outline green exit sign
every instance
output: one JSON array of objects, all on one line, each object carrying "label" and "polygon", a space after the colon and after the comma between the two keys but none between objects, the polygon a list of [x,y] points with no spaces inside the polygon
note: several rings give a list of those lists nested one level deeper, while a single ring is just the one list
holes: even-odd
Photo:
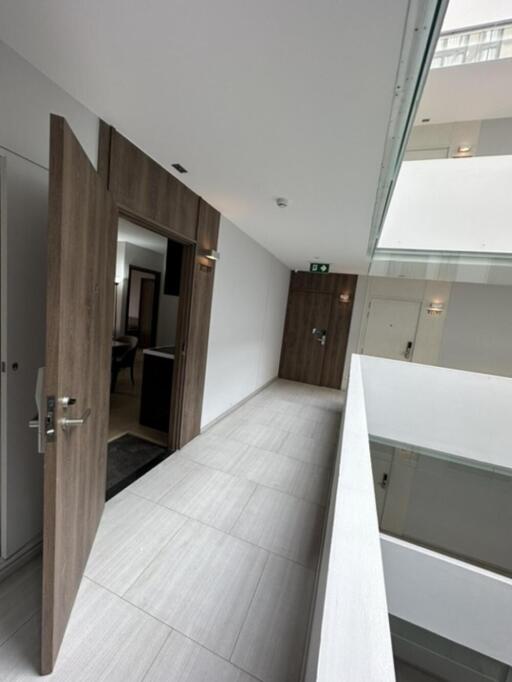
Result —
[{"label": "green exit sign", "polygon": [[329,272],[329,270],[330,264],[323,263],[319,263],[315,262],[316,263],[310,263],[310,272],[315,273],[325,274]]}]

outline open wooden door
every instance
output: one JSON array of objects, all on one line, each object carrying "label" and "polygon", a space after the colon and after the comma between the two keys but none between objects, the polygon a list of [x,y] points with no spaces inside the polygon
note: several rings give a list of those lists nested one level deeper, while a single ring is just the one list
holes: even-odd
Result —
[{"label": "open wooden door", "polygon": [[40,417],[45,423],[43,561],[42,656],[42,674],[49,674],[54,666],[101,516],[105,499],[113,302],[117,224],[117,207],[64,119],[52,114],[50,129],[50,168],[48,252],[46,368],[44,397]]}]

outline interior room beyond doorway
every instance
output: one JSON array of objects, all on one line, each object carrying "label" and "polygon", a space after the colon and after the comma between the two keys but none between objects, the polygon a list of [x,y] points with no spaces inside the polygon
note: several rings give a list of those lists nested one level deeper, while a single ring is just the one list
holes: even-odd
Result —
[{"label": "interior room beyond doorway", "polygon": [[121,217],[119,221],[116,264],[114,315],[112,341],[112,362],[107,489],[108,498],[117,493],[168,455],[170,402],[171,396],[179,301],[179,287],[181,271],[181,245]]}]

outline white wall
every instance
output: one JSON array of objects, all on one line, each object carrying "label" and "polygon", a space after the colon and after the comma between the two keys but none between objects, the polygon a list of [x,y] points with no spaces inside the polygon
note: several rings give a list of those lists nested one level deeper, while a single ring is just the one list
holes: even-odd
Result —
[{"label": "white wall", "polygon": [[[37,368],[44,363],[46,289],[45,285],[49,144],[49,113],[56,113],[66,118],[94,165],[97,160],[98,118],[0,41],[0,156],[6,158],[6,214],[3,205],[2,244],[2,359],[9,371],[2,374],[2,447],[0,455],[2,549],[4,556],[11,556],[39,536],[41,524],[42,470],[42,456],[38,454],[36,433],[28,430],[27,423],[35,414],[34,392]],[[18,362],[18,371],[11,372],[12,362]]]},{"label": "white wall", "polygon": [[289,269],[227,219],[221,218],[219,241],[220,260],[216,264],[202,419],[203,427],[277,376],[281,348],[290,274]]},{"label": "white wall", "polygon": [[[369,277],[359,276],[351,324],[342,389],[347,387],[350,354],[362,351],[366,326],[366,315],[370,301],[374,298],[384,298],[417,301],[422,305],[412,361],[414,362],[512,377],[512,286],[465,283],[452,283],[439,281],[384,277]],[[431,301],[443,302],[444,310],[440,315],[431,315],[426,311]]]},{"label": "white wall", "polygon": [[510,408],[512,404],[512,379],[508,378],[367,356],[361,356],[368,420],[369,433],[394,442],[477,460],[493,466],[512,467],[512,455],[510,447]]},{"label": "white wall", "polygon": [[381,542],[386,584],[387,600],[390,613],[457,643],[508,664],[512,664],[512,580],[477,567],[417,546],[383,535]]},{"label": "white wall", "polygon": [[448,367],[508,376],[512,376],[512,287],[477,284],[461,284],[457,283],[452,286],[450,303],[442,340],[439,359],[439,364]]},{"label": "white wall", "polygon": [[[350,357],[352,353],[361,353],[364,343],[369,305],[373,299],[384,299],[414,301],[421,304],[419,320],[413,351],[412,361],[420,363],[437,364],[445,321],[447,316],[451,285],[447,282],[385,277],[371,277],[359,276],[357,285],[348,343],[342,388],[346,389],[348,378],[348,369],[350,365]],[[428,313],[428,306],[432,301],[444,303],[444,312],[440,315],[432,315]]]},{"label": "white wall", "polygon": [[402,165],[379,241],[379,247],[384,248],[490,253],[497,252],[512,253],[512,238],[509,225],[512,212],[512,194],[510,190],[510,179],[512,172],[512,155],[496,156],[478,156],[461,159],[454,158],[410,161]]},{"label": "white wall", "polygon": [[54,113],[66,118],[94,166],[97,162],[99,119],[95,115],[21,57],[4,43],[0,41],[0,96],[2,104],[2,114],[0,118],[0,145],[34,162],[47,168],[49,159],[49,114]]},{"label": "white wall", "polygon": [[173,345],[175,342],[179,297],[166,295],[164,293],[166,257],[164,253],[159,253],[129,242],[118,242],[116,270],[116,279],[119,283],[117,287],[117,300],[118,314],[117,325],[118,333],[124,333],[127,301],[129,269],[130,264],[160,272],[161,276],[157,336],[156,345]]}]

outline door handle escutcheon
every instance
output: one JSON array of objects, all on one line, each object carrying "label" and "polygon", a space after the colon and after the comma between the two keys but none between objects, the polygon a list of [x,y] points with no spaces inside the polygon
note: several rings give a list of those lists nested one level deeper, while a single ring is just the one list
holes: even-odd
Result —
[{"label": "door handle escutcheon", "polygon": [[80,426],[86,423],[91,413],[91,408],[87,408],[81,417],[77,418],[70,418],[64,417],[59,420],[59,423],[64,431],[71,427]]}]

